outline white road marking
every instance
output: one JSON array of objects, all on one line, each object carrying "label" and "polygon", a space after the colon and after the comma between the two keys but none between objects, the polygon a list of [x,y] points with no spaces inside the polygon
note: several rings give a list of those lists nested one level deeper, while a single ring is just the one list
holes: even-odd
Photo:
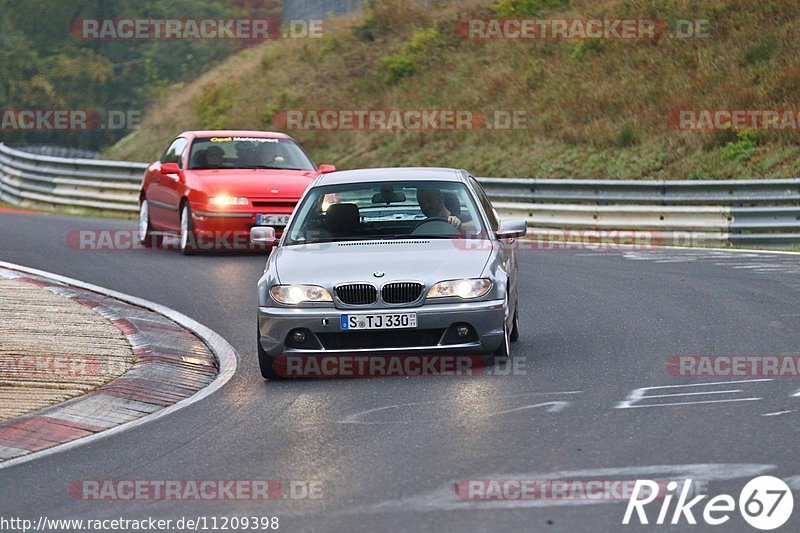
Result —
[{"label": "white road marking", "polygon": [[701,395],[718,394],[727,394],[738,393],[742,392],[741,389],[737,389],[733,390],[712,391],[704,392],[698,392],[684,393],[670,394],[654,395],[646,396],[647,399],[656,398],[678,397],[685,396]]},{"label": "white road marking", "polygon": [[480,417],[484,418],[520,411],[540,407],[549,406],[546,410],[546,412],[559,412],[571,404],[570,402],[562,401],[553,401],[551,402],[547,402],[536,404],[528,405],[510,409],[494,412]]},{"label": "white road marking", "polygon": [[[743,478],[753,478],[775,469],[776,465],[762,464],[687,464],[683,465],[661,465],[605,468],[550,472],[498,473],[483,475],[468,476],[468,479],[508,479],[531,480],[569,479],[622,479],[655,478],[667,481],[691,479],[709,481],[719,481]],[[464,511],[552,507],[600,504],[628,503],[624,500],[599,499],[589,500],[528,499],[524,500],[460,500],[455,491],[456,483],[464,480],[451,480],[439,488],[407,497],[390,500],[359,508],[351,508],[340,514],[366,514],[392,512]]]},{"label": "white road marking", "polygon": [[791,413],[798,412],[798,410],[786,410],[784,411],[780,411],[771,413],[767,413],[760,415],[763,416],[778,416]]},{"label": "white road marking", "polygon": [[[340,424],[380,425],[389,424],[400,424],[424,422],[435,422],[451,419],[442,417],[428,418],[416,418],[407,420],[366,421],[362,418],[372,414],[421,405],[440,404],[441,400],[432,401],[416,402],[383,406],[359,412],[348,416],[336,422]],[[498,411],[494,411],[468,417],[469,418],[487,418],[504,414],[542,407],[547,407],[546,412],[551,413],[557,413],[569,406],[572,402],[562,401],[550,401],[526,405]],[[544,392],[500,396],[496,398],[516,398],[534,396],[571,395],[580,394],[584,391],[562,391],[560,392]]]},{"label": "white road marking", "polygon": [[764,398],[735,398],[719,400],[702,400],[690,402],[664,403],[647,404],[643,405],[633,405],[639,402],[654,398],[692,396],[708,394],[733,394],[743,392],[739,389],[729,389],[718,391],[713,390],[711,391],[693,392],[647,396],[645,392],[653,390],[673,389],[722,385],[728,385],[746,383],[769,382],[773,379],[754,379],[752,380],[739,380],[723,382],[717,382],[660,386],[646,387],[634,389],[625,400],[618,402],[615,408],[620,409],[651,407],[663,407],[685,405],[719,403],[749,401],[757,401]]},{"label": "white road marking", "polygon": [[[663,407],[684,406],[688,405],[703,404],[726,403],[734,402],[755,401],[763,400],[763,398],[758,398],[755,397],[751,398],[734,399],[724,400],[709,400],[689,402],[679,402],[644,405],[633,405],[623,408],[640,408]],[[620,409],[624,407],[616,407]]]}]

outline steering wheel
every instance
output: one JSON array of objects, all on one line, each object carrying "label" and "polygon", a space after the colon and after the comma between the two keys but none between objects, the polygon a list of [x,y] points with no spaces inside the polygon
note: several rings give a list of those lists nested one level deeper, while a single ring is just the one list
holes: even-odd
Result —
[{"label": "steering wheel", "polygon": [[422,233],[419,229],[428,224],[435,223],[439,225],[442,229],[445,229],[449,231],[441,232],[448,235],[454,235],[458,234],[458,230],[454,225],[450,224],[448,218],[444,217],[430,217],[418,223],[412,233],[413,234]]},{"label": "steering wheel", "polygon": [[449,224],[449,219],[446,217],[428,217],[417,224],[417,228],[425,224],[433,222],[444,222]]}]

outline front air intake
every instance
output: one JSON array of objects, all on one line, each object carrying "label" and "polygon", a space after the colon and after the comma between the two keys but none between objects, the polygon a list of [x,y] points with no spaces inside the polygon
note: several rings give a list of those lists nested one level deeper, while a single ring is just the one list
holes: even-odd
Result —
[{"label": "front air intake", "polygon": [[337,298],[343,303],[349,305],[369,305],[375,303],[377,299],[377,290],[374,285],[362,283],[364,284],[352,284],[342,285],[335,287],[335,293]]},{"label": "front air intake", "polygon": [[420,297],[424,288],[423,284],[414,282],[397,282],[384,285],[381,292],[382,299],[385,303],[392,304],[398,304],[411,303],[417,301]]}]

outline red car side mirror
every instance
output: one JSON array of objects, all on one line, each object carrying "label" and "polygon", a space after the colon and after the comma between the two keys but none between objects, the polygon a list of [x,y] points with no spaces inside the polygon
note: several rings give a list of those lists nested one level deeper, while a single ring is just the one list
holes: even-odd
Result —
[{"label": "red car side mirror", "polygon": [[160,169],[160,173],[163,175],[175,174],[179,174],[180,168],[177,163],[172,162],[162,163]]},{"label": "red car side mirror", "polygon": [[322,174],[330,173],[336,171],[336,167],[334,165],[330,164],[321,164],[319,167],[319,173]]}]

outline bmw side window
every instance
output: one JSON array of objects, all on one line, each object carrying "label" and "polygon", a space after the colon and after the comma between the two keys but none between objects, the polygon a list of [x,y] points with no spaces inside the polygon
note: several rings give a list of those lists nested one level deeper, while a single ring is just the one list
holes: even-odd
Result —
[{"label": "bmw side window", "polygon": [[188,143],[187,139],[183,138],[178,138],[171,144],[162,157],[161,163],[166,163],[171,162],[176,163],[181,166],[182,155]]},{"label": "bmw side window", "polygon": [[476,193],[484,211],[485,211],[491,227],[493,231],[497,231],[499,228],[499,222],[492,204],[479,182],[474,177],[470,176],[469,181],[473,189]]}]

